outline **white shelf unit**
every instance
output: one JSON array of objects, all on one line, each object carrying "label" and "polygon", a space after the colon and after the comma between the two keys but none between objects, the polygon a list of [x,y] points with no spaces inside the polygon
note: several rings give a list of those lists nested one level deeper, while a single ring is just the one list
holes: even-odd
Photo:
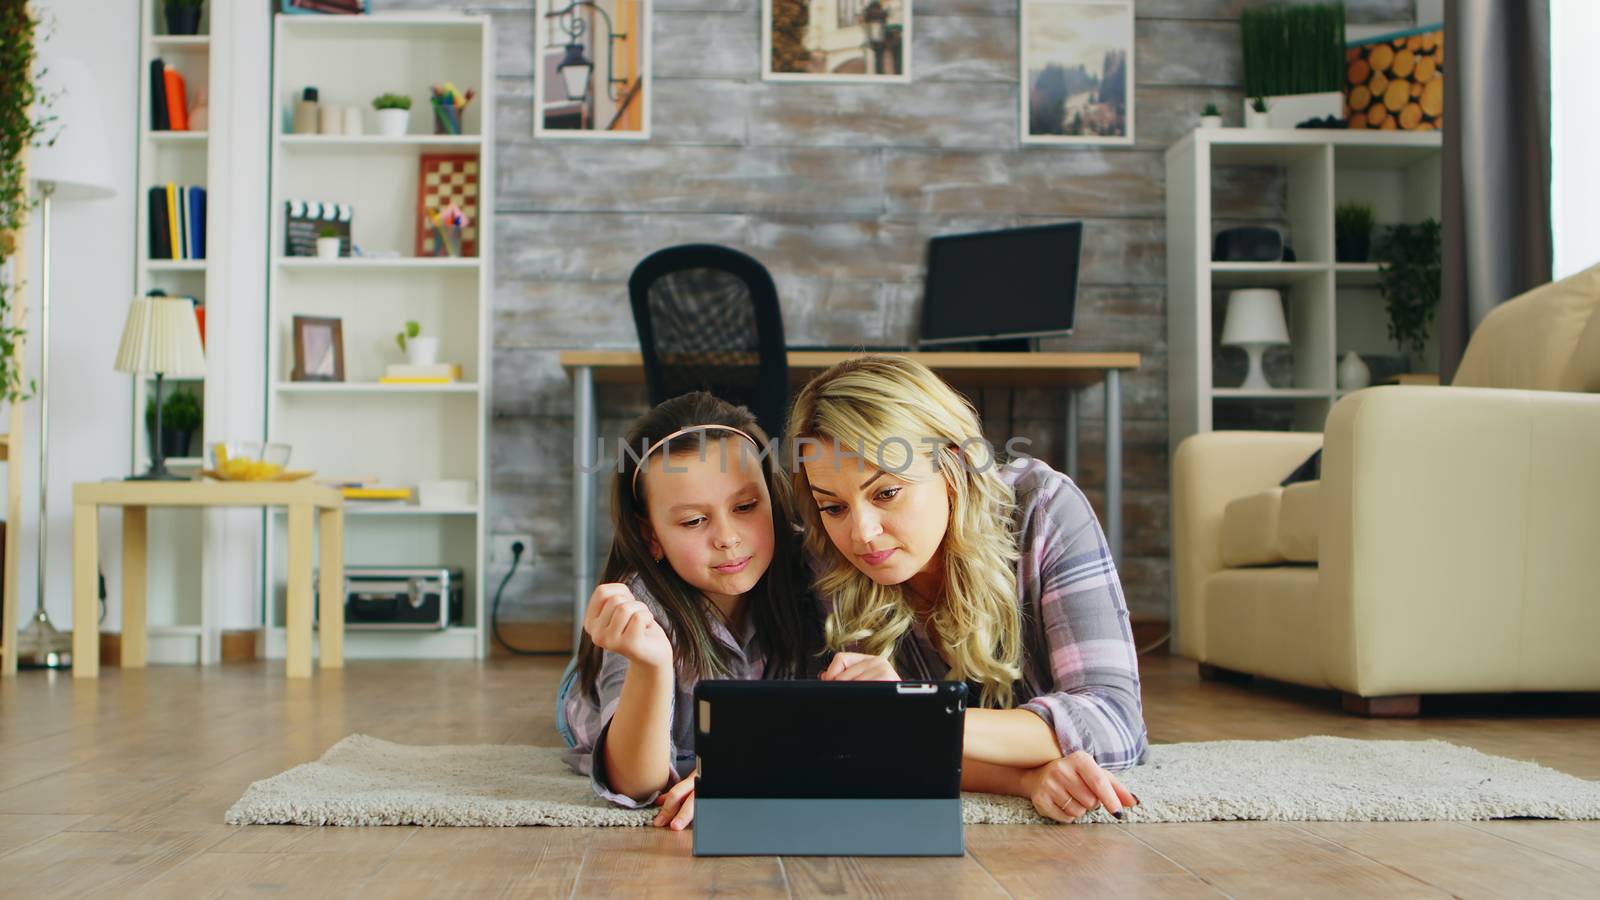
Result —
[{"label": "white shelf unit", "polygon": [[[487,440],[490,292],[492,288],[494,144],[484,125],[493,122],[493,37],[488,16],[421,13],[399,13],[357,17],[275,16],[270,204],[272,257],[268,275],[267,438],[292,445],[291,465],[330,479],[376,478],[385,485],[415,487],[421,480],[468,479],[475,485],[475,502],[468,506],[420,507],[412,503],[351,503],[346,507],[345,565],[438,565],[463,569],[466,592],[462,622],[444,631],[346,631],[345,650],[351,658],[475,658],[487,652],[484,600]],[[477,155],[480,190],[475,258],[435,258],[414,256],[420,156],[437,152]],[[383,92],[407,93],[413,100],[411,128],[431,130],[429,85],[447,81],[477,90],[460,135],[411,134],[400,136],[292,134],[292,108],[306,85],[319,88],[319,102],[363,108],[366,130],[376,130],[369,101]],[[285,202],[290,199],[347,203],[353,207],[352,242],[372,256],[326,259],[285,256]],[[345,382],[292,382],[294,315],[341,319]],[[387,364],[404,361],[393,337],[411,319],[440,341],[439,360],[462,365],[463,382],[445,385],[389,385],[377,383]],[[285,519],[281,511],[269,516],[264,581],[267,656],[284,654]]]},{"label": "white shelf unit", "polygon": [[[208,131],[159,131],[152,128],[150,63],[157,57],[184,77],[187,102],[193,107],[201,91],[209,92],[215,66],[225,66],[227,61],[213,59],[209,8],[202,14],[199,36],[166,35],[162,0],[143,0],[141,8],[139,84],[135,293],[141,295],[159,288],[170,295],[192,297],[204,304],[209,296],[222,297],[226,291],[212,288],[212,276],[205,259],[151,260],[148,189],[169,183],[207,187],[224,179],[211,173],[226,171],[226,160],[215,158]],[[204,510],[160,509],[150,511],[148,527],[151,661],[213,661],[216,632],[204,598],[203,573],[206,539]],[[129,473],[145,470],[150,465],[150,448],[144,412],[153,395],[154,377],[132,377]],[[201,466],[205,439],[205,421],[184,454],[166,459],[169,470],[181,475],[193,475]],[[204,409],[206,378],[171,378],[163,380],[163,397],[168,400],[178,390],[193,392]],[[216,243],[206,240],[208,256]]]},{"label": "white shelf unit", "polygon": [[[1277,405],[1278,415],[1270,417],[1298,430],[1320,431],[1334,402],[1345,393],[1336,387],[1338,359],[1349,349],[1361,354],[1399,354],[1387,337],[1387,317],[1377,289],[1378,264],[1335,262],[1334,207],[1355,200],[1373,205],[1378,226],[1416,222],[1440,216],[1441,139],[1438,133],[1226,128],[1193,130],[1166,151],[1168,266],[1169,438],[1172,451],[1186,437],[1234,420],[1228,404]],[[1285,221],[1258,223],[1282,228],[1297,262],[1213,262],[1210,255],[1217,230],[1212,185],[1219,169],[1243,166],[1282,169],[1287,199]],[[1267,390],[1246,390],[1220,383],[1217,362],[1219,353],[1244,353],[1217,345],[1230,288],[1273,287],[1282,292],[1290,335],[1290,379]],[[1430,345],[1424,361],[1438,358]]]}]

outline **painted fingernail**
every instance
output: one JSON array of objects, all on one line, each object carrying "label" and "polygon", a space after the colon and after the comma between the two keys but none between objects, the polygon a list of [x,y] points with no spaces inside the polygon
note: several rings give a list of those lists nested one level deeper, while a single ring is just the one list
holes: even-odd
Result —
[{"label": "painted fingernail", "polygon": [[1142,801],[1141,802],[1137,794],[1130,794],[1133,798],[1135,805],[1140,805]]},{"label": "painted fingernail", "polygon": [[1112,813],[1116,819],[1120,820],[1124,818],[1124,812],[1121,810],[1117,810]]}]

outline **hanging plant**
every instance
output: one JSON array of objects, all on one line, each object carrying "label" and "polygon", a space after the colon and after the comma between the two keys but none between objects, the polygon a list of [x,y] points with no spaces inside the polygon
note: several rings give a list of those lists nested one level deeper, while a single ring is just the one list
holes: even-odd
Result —
[{"label": "hanging plant", "polygon": [[[37,90],[34,67],[36,19],[29,8],[27,0],[0,0],[0,97],[7,98],[0,105],[0,271],[5,270],[13,254],[21,250],[20,234],[29,217],[31,208],[26,172],[25,153],[41,132],[46,121],[34,119]],[[34,388],[31,382],[24,388],[21,369],[17,364],[17,350],[25,331],[10,319],[14,297],[25,285],[12,283],[8,275],[0,278],[0,401],[14,402],[28,398]]]}]

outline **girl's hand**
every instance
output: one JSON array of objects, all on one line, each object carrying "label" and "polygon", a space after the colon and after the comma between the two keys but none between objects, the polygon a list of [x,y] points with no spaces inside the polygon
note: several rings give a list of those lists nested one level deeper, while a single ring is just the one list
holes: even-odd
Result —
[{"label": "girl's hand", "polygon": [[1077,751],[1064,758],[1057,759],[1029,771],[1023,775],[1023,787],[1039,815],[1062,822],[1072,822],[1101,805],[1119,819],[1123,808],[1138,805],[1137,798],[1101,767],[1085,751]]},{"label": "girl's hand", "polygon": [[673,659],[671,644],[648,608],[634,597],[625,585],[618,583],[600,584],[591,595],[584,621],[584,629],[596,646],[622,655],[632,663],[663,669],[670,669]]},{"label": "girl's hand", "polygon": [[848,652],[840,652],[835,655],[826,669],[818,677],[825,681],[897,681],[901,680],[887,659],[879,656]]},{"label": "girl's hand", "polygon": [[669,827],[673,830],[682,830],[692,822],[694,815],[694,804],[696,781],[696,773],[691,774],[659,796],[655,802],[663,808],[651,823],[657,827]]}]

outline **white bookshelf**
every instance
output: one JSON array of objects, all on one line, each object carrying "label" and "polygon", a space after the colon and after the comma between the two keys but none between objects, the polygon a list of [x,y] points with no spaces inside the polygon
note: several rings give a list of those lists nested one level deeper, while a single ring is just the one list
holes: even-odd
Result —
[{"label": "white bookshelf", "polygon": [[[150,62],[157,57],[184,77],[187,103],[193,107],[201,91],[208,92],[225,62],[212,53],[210,9],[203,12],[199,36],[166,35],[162,0],[141,0],[138,82],[135,294],[142,295],[155,289],[205,302],[209,296],[222,297],[226,292],[212,284],[213,274],[206,260],[151,260],[147,190],[169,182],[210,188],[224,178],[212,174],[226,170],[226,162],[212,145],[209,130],[159,131],[151,128]],[[216,657],[217,630],[204,595],[203,571],[207,540],[205,511],[172,509],[150,511],[148,525],[149,611],[152,662],[212,662]],[[146,470],[150,463],[150,449],[144,411],[153,396],[154,377],[131,377],[131,423],[129,473]],[[201,468],[207,425],[204,419],[189,451],[166,460],[169,471],[190,476]],[[163,397],[170,398],[178,389],[194,393],[205,409],[206,378],[163,379]],[[207,254],[214,254],[217,243],[207,239]]]},{"label": "white bookshelf", "polygon": [[[321,478],[377,478],[383,485],[415,488],[421,480],[464,479],[474,482],[473,504],[424,507],[408,502],[351,502],[346,508],[345,565],[439,565],[463,569],[466,592],[462,623],[440,632],[347,631],[344,648],[351,658],[467,658],[483,656],[487,648],[484,605],[487,394],[490,294],[492,289],[494,145],[485,125],[493,122],[493,37],[488,16],[435,13],[397,13],[357,17],[275,16],[267,333],[267,439],[292,445],[291,469],[313,469]],[[423,153],[475,154],[479,164],[478,257],[468,258],[415,257],[418,167]],[[288,199],[344,203],[353,206],[352,242],[371,255],[326,260],[286,256],[284,205]],[[292,322],[295,314],[341,319],[345,382],[290,381],[293,365]],[[392,338],[409,319],[440,340],[439,361],[461,364],[463,381],[444,385],[379,384],[387,364],[405,361]],[[266,653],[273,658],[284,654],[285,520],[275,512],[266,528]],[[362,135],[292,134],[293,106],[307,85],[317,86],[321,103],[363,109]],[[428,86],[446,81],[477,91],[459,135],[433,135]],[[392,90],[412,97],[411,133],[399,138],[377,137],[371,99]]]},{"label": "white bookshelf", "polygon": [[[1337,389],[1336,367],[1343,353],[1398,354],[1387,336],[1387,317],[1377,287],[1378,263],[1336,263],[1334,248],[1334,209],[1341,202],[1359,201],[1374,205],[1379,227],[1440,217],[1441,138],[1438,133],[1226,128],[1194,130],[1166,151],[1169,386],[1169,437],[1172,450],[1188,435],[1212,430],[1226,404],[1279,404],[1296,430],[1321,431],[1333,403],[1347,392]],[[1260,223],[1282,229],[1297,258],[1295,262],[1240,263],[1211,261],[1214,236],[1225,225],[1245,224],[1232,219],[1216,223],[1213,183],[1219,169],[1238,166],[1269,167],[1283,171],[1287,194],[1286,220]],[[1216,345],[1229,290],[1242,287],[1273,287],[1282,292],[1290,335],[1291,377],[1268,390],[1244,390],[1223,382],[1218,372],[1217,356],[1241,351]],[[1424,356],[1436,360],[1432,346]]]}]

